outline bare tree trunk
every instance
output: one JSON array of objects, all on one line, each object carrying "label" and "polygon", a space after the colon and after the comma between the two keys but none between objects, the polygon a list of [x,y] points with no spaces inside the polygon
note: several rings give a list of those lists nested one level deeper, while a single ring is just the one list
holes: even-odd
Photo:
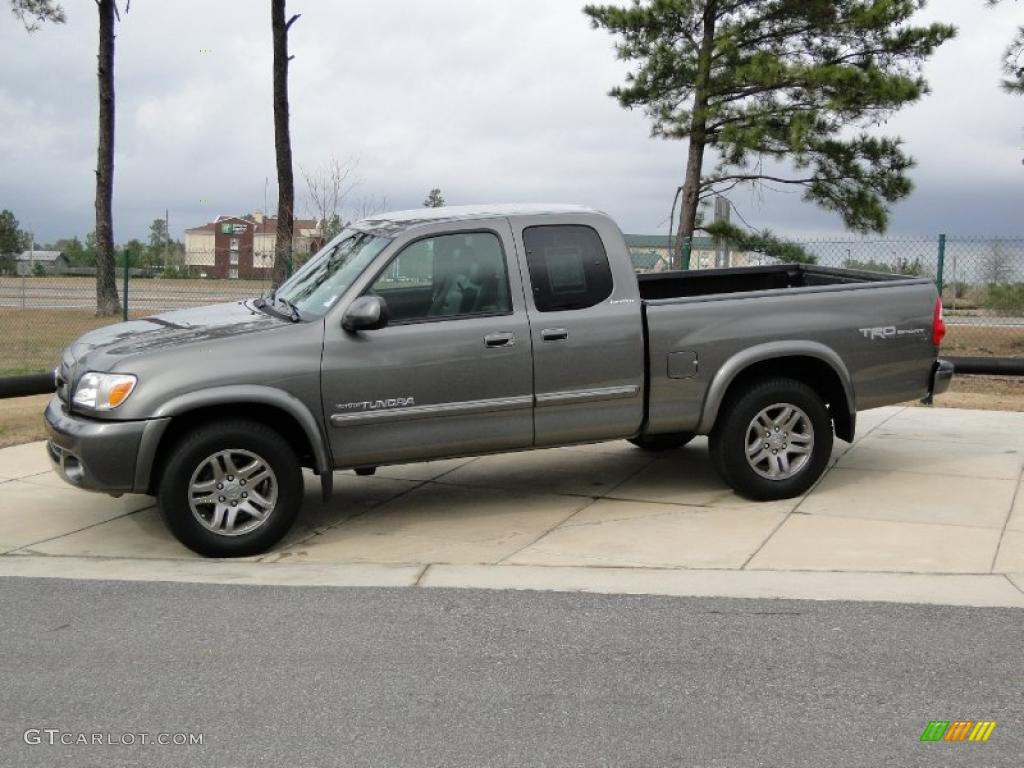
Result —
[{"label": "bare tree trunk", "polygon": [[112,197],[113,187],[115,99],[114,80],[115,0],[96,0],[99,14],[98,84],[99,90],[99,131],[96,178],[95,214],[97,280],[96,289],[98,316],[116,315],[121,311],[115,278],[115,262],[112,219]]},{"label": "bare tree trunk", "polygon": [[273,282],[275,286],[280,285],[291,272],[293,239],[294,183],[290,137],[288,91],[288,36],[289,27],[300,17],[295,15],[285,21],[286,0],[272,0],[273,64],[273,96],[276,156],[278,183],[278,210],[276,232],[275,259],[273,269]]},{"label": "bare tree trunk", "polygon": [[698,62],[698,69],[694,93],[694,106],[690,133],[687,165],[685,173],[679,224],[674,250],[674,259],[679,267],[689,268],[683,261],[688,258],[697,220],[704,153],[707,139],[707,113],[716,21],[717,0],[707,0],[703,21],[703,35]]}]

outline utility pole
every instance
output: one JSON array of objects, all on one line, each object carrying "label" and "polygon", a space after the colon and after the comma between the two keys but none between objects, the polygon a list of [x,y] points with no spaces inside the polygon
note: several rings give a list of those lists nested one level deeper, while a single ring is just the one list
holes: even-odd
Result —
[{"label": "utility pole", "polygon": [[[731,208],[731,203],[725,198],[721,196],[716,196],[714,200],[714,222],[728,224],[730,220]],[[725,268],[730,266],[730,256],[729,243],[721,238],[716,238],[715,246],[716,250],[715,268]]]}]

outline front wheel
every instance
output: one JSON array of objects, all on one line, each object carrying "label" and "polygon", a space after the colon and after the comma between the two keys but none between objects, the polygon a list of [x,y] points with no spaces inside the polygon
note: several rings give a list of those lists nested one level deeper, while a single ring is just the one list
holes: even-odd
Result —
[{"label": "front wheel", "polygon": [[243,420],[231,420],[206,425],[186,435],[173,447],[159,483],[157,494],[159,510],[168,528],[181,543],[199,554],[210,557],[237,557],[259,554],[278,542],[292,526],[301,505],[303,489],[301,471],[294,450],[281,435],[261,423]]},{"label": "front wheel", "polygon": [[819,394],[801,381],[777,378],[753,383],[723,404],[719,419],[709,437],[709,448],[713,464],[720,475],[738,494],[754,500],[769,500],[790,498],[801,495],[815,483],[825,470],[832,450],[833,432],[828,409]]}]

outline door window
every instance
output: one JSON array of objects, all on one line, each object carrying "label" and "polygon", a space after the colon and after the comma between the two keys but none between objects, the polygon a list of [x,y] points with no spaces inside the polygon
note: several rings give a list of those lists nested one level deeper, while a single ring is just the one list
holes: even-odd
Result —
[{"label": "door window", "polygon": [[584,309],[601,303],[612,294],[613,280],[605,249],[598,233],[590,227],[577,225],[551,225],[525,228],[523,238],[536,308],[541,312]]},{"label": "door window", "polygon": [[512,308],[505,254],[497,236],[490,232],[472,232],[438,236],[416,241],[401,251],[383,271],[372,285],[368,292],[381,296],[387,302],[392,324],[428,321],[464,317],[509,314]]}]

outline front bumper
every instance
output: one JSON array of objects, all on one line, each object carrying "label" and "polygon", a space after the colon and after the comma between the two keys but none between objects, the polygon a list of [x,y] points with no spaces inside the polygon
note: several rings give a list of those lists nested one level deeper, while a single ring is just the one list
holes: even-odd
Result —
[{"label": "front bumper", "polygon": [[150,448],[154,432],[162,432],[165,420],[123,421],[101,421],[69,413],[60,399],[55,396],[50,401],[43,416],[49,437],[46,449],[54,469],[65,481],[78,488],[117,494],[134,491],[145,492],[148,481],[150,465],[142,463],[148,458],[151,462],[153,452]]}]

